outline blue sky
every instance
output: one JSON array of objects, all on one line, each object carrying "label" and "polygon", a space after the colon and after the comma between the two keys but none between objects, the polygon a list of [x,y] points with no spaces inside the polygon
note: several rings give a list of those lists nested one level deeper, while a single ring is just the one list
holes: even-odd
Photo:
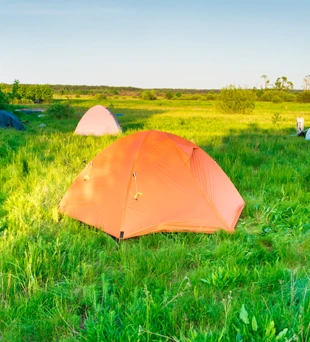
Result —
[{"label": "blue sky", "polygon": [[294,88],[301,89],[303,78],[310,73],[310,27],[309,22],[310,0],[265,0],[255,1],[247,0],[223,1],[195,0],[161,0],[155,1],[143,0],[116,0],[110,1],[88,0],[51,0],[47,2],[40,0],[0,0],[0,25],[1,33],[0,82],[11,83],[17,78],[22,83],[76,84],[122,86],[133,86],[145,88],[184,88],[217,89],[233,84],[244,87],[260,86],[260,77],[265,73],[273,84],[277,77],[285,76],[294,83]]}]

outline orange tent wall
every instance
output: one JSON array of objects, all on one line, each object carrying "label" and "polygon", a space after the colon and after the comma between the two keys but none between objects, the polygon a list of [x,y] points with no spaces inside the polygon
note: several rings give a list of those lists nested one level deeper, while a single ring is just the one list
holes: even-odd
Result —
[{"label": "orange tent wall", "polygon": [[70,187],[59,205],[59,211],[64,212],[76,219],[101,229],[114,237],[118,238],[122,235],[124,239],[149,233],[158,232],[188,231],[210,233],[222,228],[232,233],[244,206],[244,201],[232,183],[215,161],[196,145],[180,137],[167,133],[156,131],[146,131],[133,134],[117,141],[98,154],[88,166],[83,170]]}]

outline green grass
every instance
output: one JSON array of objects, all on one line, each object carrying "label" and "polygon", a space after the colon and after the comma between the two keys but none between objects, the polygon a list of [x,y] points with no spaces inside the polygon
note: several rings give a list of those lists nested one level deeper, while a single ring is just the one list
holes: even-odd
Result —
[{"label": "green grass", "polygon": [[[291,103],[258,103],[252,115],[225,115],[217,111],[216,102],[175,100],[146,101],[117,97],[99,103],[110,107],[113,112],[124,114],[118,118],[123,128],[122,136],[141,130],[154,129],[166,131],[179,135],[196,143],[215,159],[231,179],[245,200],[246,206],[232,235],[221,232],[211,235],[183,233],[149,235],[123,241],[119,246],[109,235],[56,212],[58,203],[81,169],[100,151],[119,137],[81,137],[72,134],[80,117],[89,107],[98,103],[89,99],[57,100],[74,105],[77,117],[65,120],[23,114],[20,119],[29,121],[26,132],[0,129],[0,341],[241,341],[310,341],[310,171],[309,164],[310,142],[300,137],[294,137],[296,117],[304,116],[306,127],[310,120],[310,105]],[[45,122],[46,128],[37,127]]]}]

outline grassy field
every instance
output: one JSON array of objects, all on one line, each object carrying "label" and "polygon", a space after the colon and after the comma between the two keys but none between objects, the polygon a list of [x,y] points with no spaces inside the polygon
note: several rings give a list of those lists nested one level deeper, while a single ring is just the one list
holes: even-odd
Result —
[{"label": "grassy field", "polygon": [[[173,100],[144,101],[136,99],[119,97],[100,102],[89,99],[57,100],[75,107],[76,117],[62,120],[25,114],[20,119],[30,121],[26,131],[0,130],[0,341],[244,341],[310,341],[310,169],[309,165],[310,141],[294,136],[296,117],[304,116],[306,128],[310,126],[310,105],[291,103],[258,103],[252,115],[224,115],[217,111],[216,102]],[[122,136],[141,130],[155,129],[174,133],[194,142],[214,158],[231,179],[247,204],[233,234],[221,232],[211,235],[184,233],[148,235],[123,241],[119,246],[109,235],[56,212],[58,203],[81,169],[101,150],[119,138],[114,136],[96,137],[74,136],[73,132],[81,116],[89,107],[98,103],[108,106],[113,113],[123,114],[119,119],[123,129]],[[42,123],[46,124],[45,128],[37,127]]]}]

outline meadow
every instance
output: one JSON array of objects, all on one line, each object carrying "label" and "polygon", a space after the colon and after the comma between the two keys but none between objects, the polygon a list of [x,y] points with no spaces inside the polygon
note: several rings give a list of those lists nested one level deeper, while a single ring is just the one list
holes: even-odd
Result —
[{"label": "meadow", "polygon": [[[305,117],[305,127],[310,127],[310,104],[257,102],[253,114],[224,114],[217,111],[216,101],[157,100],[145,101],[135,98],[118,96],[101,101],[88,98],[73,99],[61,98],[57,102],[71,104],[75,109],[75,117],[56,121],[53,117],[22,114],[20,119],[29,121],[24,132],[0,129],[0,341],[180,341],[303,341],[310,341],[310,170],[309,164],[310,142],[301,137],[294,136],[297,117]],[[190,140],[202,148],[220,165],[238,189],[246,204],[233,234],[220,231],[214,234],[170,233],[147,235],[123,241],[119,244],[106,233],[58,213],[58,203],[76,176],[96,154],[120,137],[142,130],[151,129],[170,132]],[[87,137],[75,136],[73,132],[81,116],[94,104],[107,105],[114,114],[120,113],[119,120],[124,132],[119,136]],[[42,122],[47,126],[43,128],[38,127]]]}]

